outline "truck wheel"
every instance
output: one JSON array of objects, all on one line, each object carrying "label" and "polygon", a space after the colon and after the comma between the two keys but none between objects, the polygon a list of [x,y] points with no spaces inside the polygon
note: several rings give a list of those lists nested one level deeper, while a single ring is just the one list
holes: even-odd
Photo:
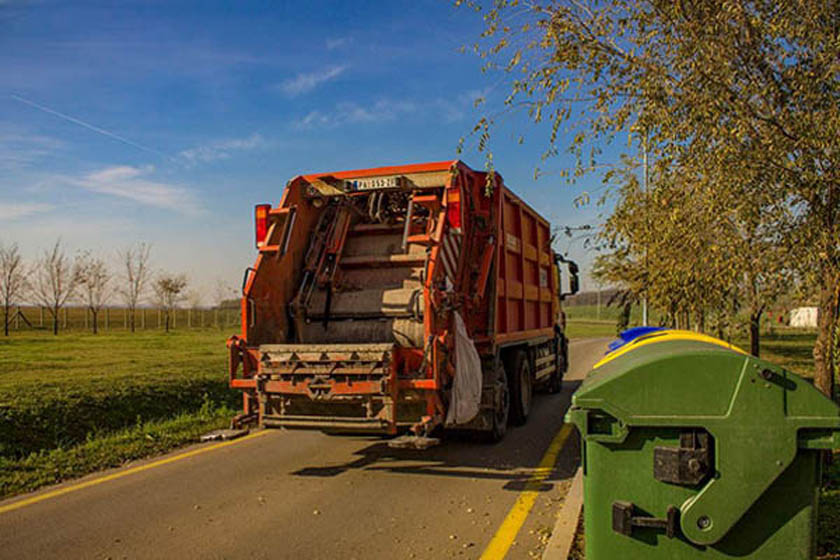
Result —
[{"label": "truck wheel", "polygon": [[562,337],[558,337],[556,340],[555,363],[555,369],[549,378],[547,385],[547,389],[550,394],[554,394],[559,393],[562,389],[562,383],[567,361],[566,346]]},{"label": "truck wheel", "polygon": [[510,373],[509,382],[511,401],[510,412],[511,422],[515,425],[523,425],[527,420],[530,410],[533,393],[533,379],[529,362],[525,351],[518,351],[513,361]]},{"label": "truck wheel", "polygon": [[504,370],[500,364],[496,369],[496,383],[499,388],[499,393],[496,399],[493,414],[492,423],[492,427],[487,436],[489,442],[494,443],[503,439],[506,433],[510,409],[510,393],[508,387],[507,379]]}]

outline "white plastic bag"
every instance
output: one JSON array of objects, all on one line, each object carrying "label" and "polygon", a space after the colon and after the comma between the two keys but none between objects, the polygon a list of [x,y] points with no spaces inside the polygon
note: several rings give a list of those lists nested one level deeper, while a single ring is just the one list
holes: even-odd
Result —
[{"label": "white plastic bag", "polygon": [[482,375],[480,358],[472,340],[469,336],[464,323],[459,313],[454,312],[455,334],[455,374],[450,405],[447,412],[446,425],[464,424],[472,420],[478,413],[480,405],[482,388]]}]

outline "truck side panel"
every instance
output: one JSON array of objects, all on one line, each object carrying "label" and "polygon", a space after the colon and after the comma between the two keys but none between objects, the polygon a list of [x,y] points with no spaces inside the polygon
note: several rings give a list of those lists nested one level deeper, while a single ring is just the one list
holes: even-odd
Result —
[{"label": "truck side panel", "polygon": [[508,189],[504,188],[499,202],[501,219],[498,224],[498,238],[496,297],[497,305],[496,321],[497,341],[503,344],[509,342],[542,336],[551,336],[557,312],[555,296],[556,282],[551,255],[549,224],[526,204]]}]

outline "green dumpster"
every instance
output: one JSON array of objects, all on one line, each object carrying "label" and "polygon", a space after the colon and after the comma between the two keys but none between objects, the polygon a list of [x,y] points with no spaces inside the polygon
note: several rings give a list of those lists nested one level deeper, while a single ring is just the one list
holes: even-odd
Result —
[{"label": "green dumpster", "polygon": [[574,396],[566,420],[575,424],[583,437],[584,521],[587,560],[620,559],[809,559],[815,556],[816,513],[822,449],[840,448],[840,409],[804,379],[711,337],[683,331],[650,332],[614,351],[596,365]]}]

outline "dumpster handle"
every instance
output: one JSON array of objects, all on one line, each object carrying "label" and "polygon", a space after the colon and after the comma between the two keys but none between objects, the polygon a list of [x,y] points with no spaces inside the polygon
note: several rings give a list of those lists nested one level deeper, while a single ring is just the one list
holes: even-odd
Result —
[{"label": "dumpster handle", "polygon": [[662,519],[648,516],[635,516],[636,510],[634,503],[623,501],[615,501],[612,506],[612,526],[614,531],[627,536],[631,536],[634,527],[664,529],[668,538],[674,538],[677,533],[679,514],[679,509],[671,504],[666,511],[666,518]]}]

